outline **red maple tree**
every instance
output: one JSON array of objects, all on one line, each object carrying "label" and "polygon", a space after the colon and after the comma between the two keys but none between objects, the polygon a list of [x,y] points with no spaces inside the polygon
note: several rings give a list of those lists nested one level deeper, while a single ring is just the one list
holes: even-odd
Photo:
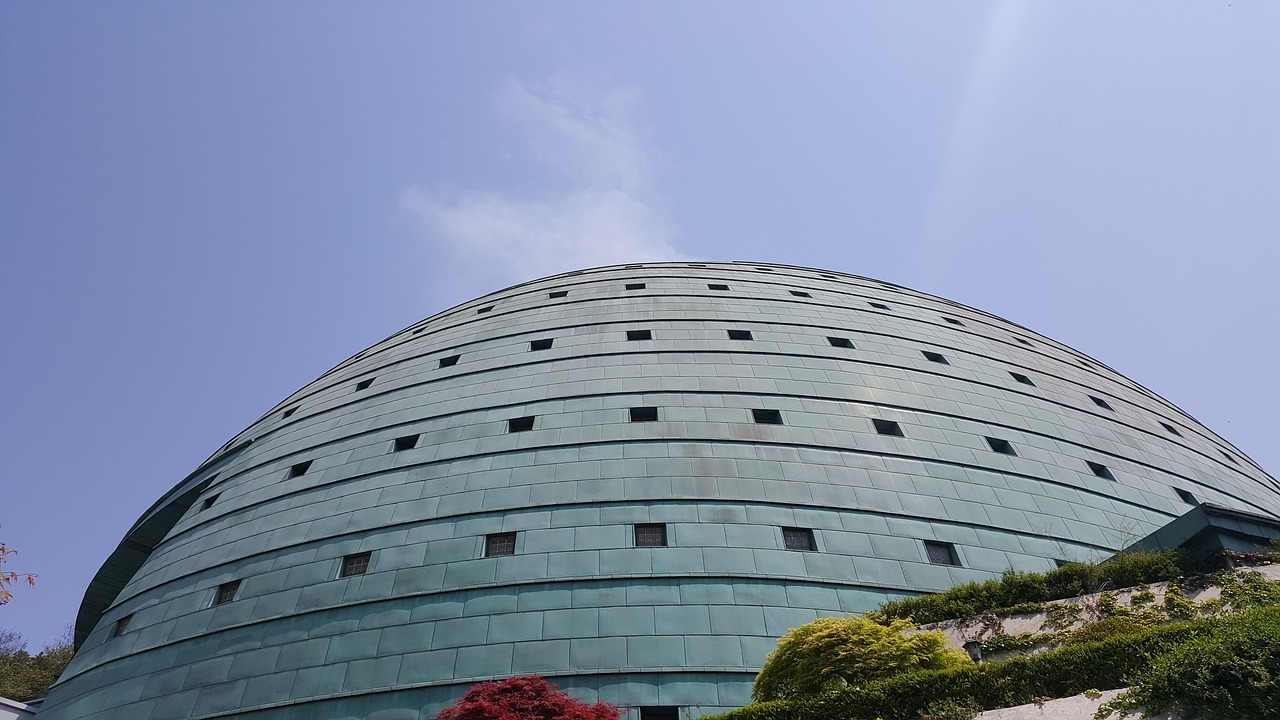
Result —
[{"label": "red maple tree", "polygon": [[526,676],[478,683],[470,688],[466,694],[451,706],[440,711],[435,720],[618,720],[621,711],[618,707],[604,702],[588,704],[574,698],[538,676]]}]

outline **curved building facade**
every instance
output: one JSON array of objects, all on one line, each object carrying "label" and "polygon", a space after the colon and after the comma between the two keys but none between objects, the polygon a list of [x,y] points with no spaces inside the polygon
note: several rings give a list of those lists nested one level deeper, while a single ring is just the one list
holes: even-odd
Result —
[{"label": "curved building facade", "polygon": [[1242,453],[1171,404],[1091,358],[998,317],[914,290],[836,272],[746,263],[662,263],[608,267],[563,274],[502,290],[424,320],[356,355],[297,392],[241,433],[146,512],[93,580],[77,622],[78,654],[44,705],[41,718],[373,718],[384,720],[428,718],[479,679],[539,673],[584,699],[617,702],[647,720],[712,712],[746,704],[754,674],[785,630],[822,616],[864,612],[889,599],[994,577],[1005,569],[1046,570],[1061,560],[1098,558],[1130,543],[1204,502],[1261,515],[1280,515],[1280,485]]}]

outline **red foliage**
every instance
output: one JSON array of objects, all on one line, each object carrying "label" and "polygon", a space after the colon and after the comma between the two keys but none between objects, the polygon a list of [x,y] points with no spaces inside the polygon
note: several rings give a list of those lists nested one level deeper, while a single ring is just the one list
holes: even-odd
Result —
[{"label": "red foliage", "polygon": [[606,703],[587,704],[572,697],[537,675],[478,683],[471,687],[465,695],[437,714],[436,720],[618,720],[620,713],[619,707]]}]

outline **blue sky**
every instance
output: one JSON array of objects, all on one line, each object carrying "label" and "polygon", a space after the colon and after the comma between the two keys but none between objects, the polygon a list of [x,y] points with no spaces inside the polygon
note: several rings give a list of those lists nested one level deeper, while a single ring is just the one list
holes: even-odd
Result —
[{"label": "blue sky", "polygon": [[1280,467],[1280,385],[1274,365],[1280,353],[1280,248],[1280,4],[1237,2],[639,3],[11,2],[0,5],[0,364],[6,382],[0,432],[0,539],[21,550],[13,568],[40,572],[40,583],[0,610],[0,627],[21,630],[37,648],[71,622],[90,577],[141,512],[219,446],[292,391],[382,337],[452,304],[536,276],[595,264],[662,259],[762,260],[827,268],[894,281],[991,311],[1087,352],[1179,405],[1275,473]]}]

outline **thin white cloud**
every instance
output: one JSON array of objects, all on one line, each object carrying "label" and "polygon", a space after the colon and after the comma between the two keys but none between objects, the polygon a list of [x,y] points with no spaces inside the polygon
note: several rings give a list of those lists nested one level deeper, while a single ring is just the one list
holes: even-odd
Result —
[{"label": "thin white cloud", "polygon": [[685,259],[675,246],[676,227],[664,217],[656,198],[651,175],[653,153],[644,143],[634,119],[640,98],[634,89],[622,88],[600,94],[564,78],[559,77],[534,85],[511,80],[503,85],[499,105],[525,133],[533,157],[550,172],[543,192],[530,197],[503,190],[464,190],[415,186],[401,193],[400,207],[421,223],[430,241],[451,258],[450,277],[484,278],[487,284],[508,284],[568,270],[611,263]]}]

